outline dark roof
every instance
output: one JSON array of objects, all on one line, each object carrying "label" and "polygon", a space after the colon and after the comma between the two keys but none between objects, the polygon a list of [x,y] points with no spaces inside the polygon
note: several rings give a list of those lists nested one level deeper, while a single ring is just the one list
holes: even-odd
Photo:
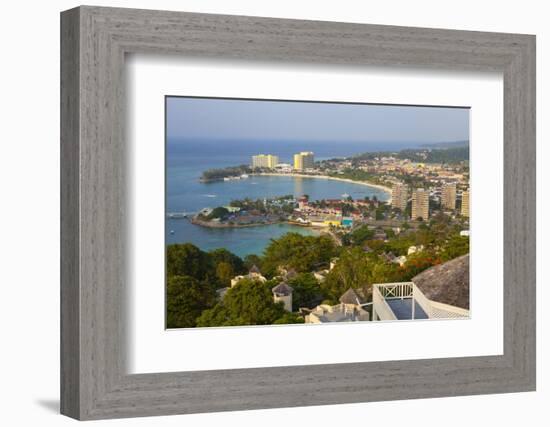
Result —
[{"label": "dark roof", "polygon": [[286,277],[289,278],[293,278],[297,276],[297,273],[295,269],[291,268],[286,273]]},{"label": "dark roof", "polygon": [[363,303],[363,299],[358,295],[357,291],[351,288],[349,288],[345,293],[341,295],[339,301],[344,304],[361,304]]},{"label": "dark roof", "polygon": [[254,265],[250,268],[249,273],[255,273],[259,274],[261,273],[259,269],[256,265]]},{"label": "dark roof", "polygon": [[424,294],[429,299],[438,302],[447,304],[465,309],[469,309],[469,255],[467,254],[444,263],[430,268],[410,279]]},{"label": "dark roof", "polygon": [[288,285],[284,282],[281,282],[276,286],[272,288],[272,292],[279,295],[286,296],[291,294],[293,290],[293,288]]},{"label": "dark roof", "polygon": [[391,252],[387,252],[389,253],[384,253],[380,256],[383,258],[388,261],[392,261],[397,257]]}]

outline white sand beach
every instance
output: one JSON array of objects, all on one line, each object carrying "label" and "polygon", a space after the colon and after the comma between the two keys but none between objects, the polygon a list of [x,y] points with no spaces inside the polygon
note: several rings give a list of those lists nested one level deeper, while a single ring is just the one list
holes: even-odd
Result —
[{"label": "white sand beach", "polygon": [[342,178],[324,175],[312,175],[296,173],[286,173],[267,172],[263,173],[252,173],[249,175],[266,176],[296,177],[318,179],[334,180],[344,182],[348,182],[353,184],[357,184],[367,186],[381,190],[387,193],[389,196],[387,203],[391,203],[391,195],[392,191],[391,188],[382,185],[371,183],[364,181],[356,181],[346,178]]}]

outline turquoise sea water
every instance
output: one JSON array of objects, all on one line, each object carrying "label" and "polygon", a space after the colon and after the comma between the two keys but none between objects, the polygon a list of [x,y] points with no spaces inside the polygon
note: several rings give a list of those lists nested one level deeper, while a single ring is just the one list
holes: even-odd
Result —
[{"label": "turquoise sea water", "polygon": [[[265,141],[256,143],[233,141],[187,141],[177,140],[168,142],[166,150],[166,212],[196,212],[203,208],[227,205],[231,200],[245,198],[267,198],[290,194],[297,196],[308,194],[312,200],[327,198],[339,198],[344,192],[355,198],[371,197],[375,195],[381,200],[387,199],[388,195],[379,189],[362,185],[323,179],[265,176],[255,176],[242,180],[207,183],[198,182],[203,170],[250,163],[250,155],[261,153],[279,154],[281,162],[290,162],[293,153],[306,150],[315,152],[316,159],[348,156],[362,152],[404,148],[400,146],[394,146],[356,143],[338,144],[306,142],[275,142]],[[240,256],[251,254],[260,254],[272,238],[276,238],[290,231],[306,234],[315,234],[314,230],[285,224],[229,229],[214,229],[197,226],[184,219],[170,219],[166,218],[166,240],[167,244],[190,242],[205,250],[223,247]]]}]

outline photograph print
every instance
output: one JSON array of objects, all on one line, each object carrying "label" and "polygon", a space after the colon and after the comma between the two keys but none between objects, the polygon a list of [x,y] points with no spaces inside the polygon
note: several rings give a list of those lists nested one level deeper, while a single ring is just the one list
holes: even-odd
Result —
[{"label": "photograph print", "polygon": [[264,325],[319,324],[338,322],[417,321],[470,318],[469,240],[470,196],[469,155],[470,111],[469,107],[398,105],[307,101],[165,96],[166,191],[165,200],[165,319],[166,329]]}]

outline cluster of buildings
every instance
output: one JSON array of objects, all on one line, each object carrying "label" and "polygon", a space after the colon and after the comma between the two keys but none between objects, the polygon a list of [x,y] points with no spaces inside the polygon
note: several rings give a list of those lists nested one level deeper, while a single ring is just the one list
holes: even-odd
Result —
[{"label": "cluster of buildings", "polygon": [[[349,288],[339,299],[340,303],[335,305],[321,304],[312,309],[304,308],[300,308],[299,313],[304,317],[305,323],[322,323],[335,322],[358,321],[366,321],[370,320],[370,315],[368,311],[363,308],[366,300],[365,296],[361,290]],[[285,281],[292,275],[284,269],[281,269],[282,273],[279,277],[281,281],[271,289],[274,303],[281,302],[287,312],[293,312],[293,295],[294,289]],[[237,276],[231,280],[231,286],[218,290],[218,296],[221,300],[230,288],[235,286],[244,279],[265,283],[267,280],[255,265],[250,269],[249,274]],[[331,270],[335,264],[331,263]]]},{"label": "cluster of buildings", "polygon": [[[341,199],[325,199],[319,202],[310,202],[306,196],[298,198],[296,207],[293,213],[294,220],[291,222],[295,222],[301,225],[309,225],[315,227],[328,227],[332,226],[346,228],[351,228],[355,224],[359,223],[365,219],[366,214],[380,205],[379,200],[348,200],[345,193]],[[344,205],[348,209],[344,213]]]},{"label": "cluster of buildings", "polygon": [[[429,219],[432,213],[430,209],[430,199],[439,200],[442,211],[452,211],[464,217],[469,217],[469,198],[468,175],[464,168],[460,165],[438,164],[413,162],[407,159],[400,159],[390,156],[366,160],[353,160],[347,159],[322,162],[321,168],[315,169],[314,153],[305,151],[293,155],[293,164],[280,163],[278,156],[271,154],[259,154],[252,157],[252,168],[263,168],[285,173],[297,171],[313,174],[320,173],[322,168],[338,173],[350,168],[354,168],[378,175],[383,181],[392,186],[392,207],[399,208],[404,214],[410,202],[410,218],[414,220],[421,219],[425,221]],[[401,180],[404,175],[412,178],[414,182],[421,182],[422,188],[411,188]]]},{"label": "cluster of buildings", "polygon": [[314,152],[304,151],[293,155],[293,164],[281,163],[279,160],[279,156],[271,154],[261,154],[253,155],[251,159],[251,165],[252,169],[260,168],[278,170],[282,172],[301,171],[311,170],[315,168]]},{"label": "cluster of buildings", "polygon": [[[373,159],[356,161],[356,168],[379,175],[407,175],[413,177],[432,177],[438,180],[454,181],[466,183],[467,179],[463,172],[461,165],[415,162],[408,159],[401,159],[391,156],[385,157],[377,157]],[[422,152],[415,153],[421,156],[427,154]]]},{"label": "cluster of buildings", "polygon": [[[275,303],[282,302],[285,310],[292,313],[292,298],[293,288],[287,284],[285,280],[283,280],[272,289],[273,299]],[[219,299],[223,299],[228,290],[239,284],[242,280],[246,279],[263,283],[265,283],[267,280],[261,273],[257,266],[255,265],[250,268],[248,275],[238,275],[231,280],[231,286],[229,287],[222,288],[217,291]]]},{"label": "cluster of buildings", "polygon": [[392,207],[397,208],[404,212],[407,208],[409,201],[411,201],[411,219],[416,221],[419,217],[424,221],[428,220],[430,216],[430,197],[439,197],[441,204],[441,209],[445,211],[457,211],[458,201],[460,201],[460,207],[459,212],[462,217],[469,217],[469,190],[467,187],[459,192],[456,183],[455,182],[445,183],[435,191],[431,191],[423,188],[416,188],[409,192],[409,186],[403,183],[395,183],[392,189]]},{"label": "cluster of buildings", "polygon": [[[296,312],[304,318],[305,323],[317,324],[339,322],[394,320],[405,320],[449,318],[469,318],[469,254],[428,269],[416,276],[409,282],[372,284],[372,295],[366,295],[365,288],[350,288],[340,296],[338,304],[333,305],[321,303],[312,308],[302,307]],[[288,313],[293,311],[292,300],[294,289],[288,285],[289,272],[283,269],[284,273],[279,276],[280,282],[272,288],[272,296],[275,303],[281,302]],[[247,275],[236,276],[231,282],[232,288],[245,278],[264,283],[268,281],[254,265]],[[230,287],[217,291],[221,300]],[[331,262],[331,269],[335,265]]]}]

